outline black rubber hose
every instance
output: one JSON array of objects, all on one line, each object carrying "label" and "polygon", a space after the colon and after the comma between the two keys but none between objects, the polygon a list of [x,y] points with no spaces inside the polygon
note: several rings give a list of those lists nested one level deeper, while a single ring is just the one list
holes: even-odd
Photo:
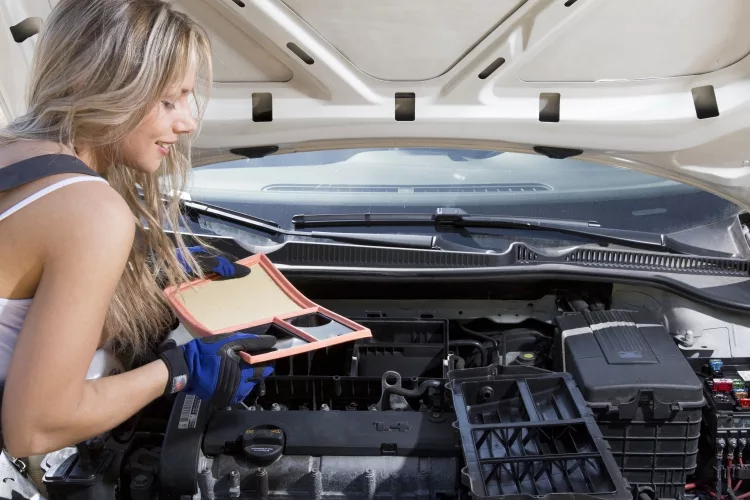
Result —
[{"label": "black rubber hose", "polygon": [[[474,336],[492,344],[496,353],[501,357],[500,364],[503,365],[505,361],[505,357],[507,353],[507,349],[503,348],[502,358],[500,352],[500,347],[498,341],[494,339],[488,335],[470,329],[459,323],[459,327],[466,333],[470,335]],[[505,341],[505,336],[503,336],[503,340]],[[501,332],[495,332],[496,334]]]},{"label": "black rubber hose", "polygon": [[480,364],[483,368],[487,363],[487,350],[480,342],[472,340],[454,340],[449,342],[449,345],[454,346],[475,347],[480,353]]},{"label": "black rubber hose", "polygon": [[[459,324],[460,328],[465,332],[470,335],[474,336],[488,342],[491,342],[496,349],[500,348],[499,347],[499,343],[494,339],[488,335],[472,330],[464,326]],[[499,333],[498,331],[494,333]]]},{"label": "black rubber hose", "polygon": [[416,389],[406,389],[402,387],[387,386],[383,389],[387,393],[391,393],[399,395],[406,397],[418,397],[424,394],[427,389],[431,387],[434,388],[438,388],[442,386],[442,382],[438,380],[426,380],[419,385]]}]

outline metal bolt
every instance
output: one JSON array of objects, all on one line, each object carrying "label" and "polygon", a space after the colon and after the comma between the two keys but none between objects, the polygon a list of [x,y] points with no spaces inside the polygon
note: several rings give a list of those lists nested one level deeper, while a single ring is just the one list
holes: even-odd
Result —
[{"label": "metal bolt", "polygon": [[239,497],[240,493],[240,477],[238,471],[232,470],[229,475],[230,475],[229,482],[229,489],[230,497]]},{"label": "metal bolt", "polygon": [[320,409],[320,411],[329,411],[330,409],[328,405],[326,404],[321,404]]},{"label": "metal bolt", "polygon": [[134,478],[131,485],[137,488],[142,488],[149,484],[148,483],[148,478],[146,475],[140,474]]},{"label": "metal bolt", "polygon": [[273,403],[271,406],[271,410],[274,411],[280,411],[281,409],[280,405],[277,403]]},{"label": "metal bolt", "polygon": [[368,408],[369,411],[378,411],[377,406],[376,404],[371,404]]}]

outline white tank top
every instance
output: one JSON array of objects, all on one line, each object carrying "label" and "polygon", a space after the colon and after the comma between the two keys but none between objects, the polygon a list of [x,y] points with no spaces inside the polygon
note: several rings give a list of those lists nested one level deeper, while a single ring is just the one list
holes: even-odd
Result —
[{"label": "white tank top", "polygon": [[[0,386],[4,385],[12,356],[19,334],[33,299],[12,299],[0,298]],[[53,184],[31,195],[0,214],[0,221],[6,218],[47,194],[71,184],[80,182],[93,181],[108,182],[101,177],[81,176],[66,179]]]}]

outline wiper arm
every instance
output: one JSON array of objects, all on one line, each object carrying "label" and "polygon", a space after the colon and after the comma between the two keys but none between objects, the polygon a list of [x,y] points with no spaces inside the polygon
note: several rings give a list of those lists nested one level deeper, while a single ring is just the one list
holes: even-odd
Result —
[{"label": "wiper arm", "polygon": [[597,222],[572,220],[523,217],[489,216],[481,216],[471,215],[460,208],[440,208],[433,214],[332,214],[298,215],[293,218],[294,227],[373,226],[378,225],[415,225],[456,228],[470,227],[485,228],[501,228],[552,231],[575,235],[610,243],[617,243],[626,246],[665,251],[671,250],[665,240],[664,235],[658,233],[602,228]]},{"label": "wiper arm", "polygon": [[197,214],[211,217],[228,222],[234,223],[243,227],[258,230],[272,235],[323,239],[351,243],[380,246],[392,246],[404,248],[431,249],[436,249],[436,237],[429,235],[362,233],[346,233],[313,231],[309,232],[284,229],[277,223],[239,212],[200,202],[181,200],[182,212],[189,216]]}]

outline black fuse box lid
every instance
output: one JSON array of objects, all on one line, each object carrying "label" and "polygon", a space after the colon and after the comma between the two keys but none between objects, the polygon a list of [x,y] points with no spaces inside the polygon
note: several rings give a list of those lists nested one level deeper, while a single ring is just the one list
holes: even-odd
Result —
[{"label": "black fuse box lid", "polygon": [[660,322],[650,314],[638,311],[607,310],[565,314],[555,319],[560,331],[559,343],[564,370],[571,373],[587,402],[592,408],[601,407],[619,408],[621,418],[627,418],[641,404],[653,405],[655,418],[667,418],[673,411],[704,405],[702,384],[672,338]]}]

